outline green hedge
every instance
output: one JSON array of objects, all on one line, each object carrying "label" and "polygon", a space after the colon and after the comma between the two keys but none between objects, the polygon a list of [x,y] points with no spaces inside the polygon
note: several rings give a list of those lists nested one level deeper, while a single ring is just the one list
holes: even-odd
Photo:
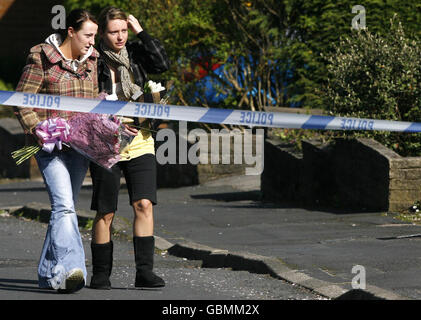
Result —
[{"label": "green hedge", "polygon": [[[395,18],[391,20],[389,34],[380,36],[367,30],[354,31],[352,35],[341,40],[339,44],[335,46],[335,51],[326,57],[328,61],[328,84],[321,91],[327,109],[332,115],[352,117],[417,122],[421,120],[421,43],[417,37],[408,38],[401,24]],[[358,131],[356,132],[346,132],[346,136],[357,136],[372,137],[387,146],[404,156],[421,156],[421,134],[382,132]]]},{"label": "green hedge", "polygon": [[[6,106],[0,105],[0,118],[9,117],[14,117],[14,115],[11,107],[10,106]],[[0,90],[3,90],[10,91],[14,90],[13,85],[4,81],[1,78],[0,80]]]}]

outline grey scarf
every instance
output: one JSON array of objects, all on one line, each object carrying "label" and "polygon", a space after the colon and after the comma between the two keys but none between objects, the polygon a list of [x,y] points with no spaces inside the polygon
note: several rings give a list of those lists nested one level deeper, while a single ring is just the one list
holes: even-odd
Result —
[{"label": "grey scarf", "polygon": [[128,100],[136,101],[143,93],[142,88],[134,83],[131,78],[132,70],[130,64],[128,53],[125,46],[118,54],[109,48],[101,41],[100,44],[100,50],[102,51],[104,60],[105,60],[106,64],[110,65],[116,69],[120,77],[121,81],[122,88],[125,98]]}]

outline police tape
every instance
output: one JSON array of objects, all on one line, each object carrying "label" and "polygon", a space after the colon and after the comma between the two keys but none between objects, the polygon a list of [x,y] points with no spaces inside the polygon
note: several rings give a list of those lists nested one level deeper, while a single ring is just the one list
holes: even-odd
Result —
[{"label": "police tape", "polygon": [[384,120],[352,118],[329,116],[297,114],[276,112],[244,111],[240,110],[183,106],[138,102],[114,101],[70,97],[64,96],[7,91],[0,90],[0,105],[79,112],[109,114],[132,117],[139,117],[181,121],[210,123],[249,126],[304,129],[339,130],[364,130],[410,132],[421,132],[421,123]]}]

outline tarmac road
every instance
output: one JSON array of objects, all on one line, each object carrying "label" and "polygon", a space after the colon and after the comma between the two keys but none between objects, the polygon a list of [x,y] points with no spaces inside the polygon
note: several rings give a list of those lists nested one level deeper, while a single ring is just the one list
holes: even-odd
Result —
[{"label": "tarmac road", "polygon": [[[203,261],[203,266],[212,268],[206,270],[206,274],[220,275],[228,271],[217,267],[223,267],[270,274],[278,286],[279,279],[284,279],[298,287],[312,290],[313,295],[275,294],[267,294],[264,299],[318,299],[322,296],[333,299],[348,293],[355,293],[353,282],[357,276],[363,276],[363,292],[380,299],[421,299],[421,293],[421,227],[396,220],[393,214],[380,212],[364,213],[314,210],[260,202],[259,177],[241,176],[222,179],[203,185],[172,189],[158,189],[158,204],[155,208],[155,235],[164,242],[158,241],[157,248],[169,252],[163,261],[172,261],[176,256]],[[31,181],[23,181],[0,185],[0,207],[22,206],[32,202],[48,204],[48,197],[41,182]],[[125,188],[120,193],[118,218],[114,223],[121,235],[131,236],[130,222],[133,215]],[[89,209],[91,192],[87,178],[87,185],[82,189],[78,203],[79,215],[83,211],[93,214]],[[248,277],[263,276],[243,271],[229,271],[228,280],[241,275]],[[245,295],[219,294],[213,295],[219,299],[246,299]],[[181,295],[174,289],[175,296],[181,299],[189,299],[188,289]],[[198,295],[194,293],[193,297],[206,299],[212,295]],[[258,285],[251,281],[250,287],[245,287],[247,292]],[[197,276],[205,269],[192,268]],[[228,282],[226,287],[229,292],[234,283]],[[161,258],[157,262],[157,271],[161,266]],[[211,279],[207,280],[199,283],[212,283]],[[269,283],[260,288],[272,287]],[[182,285],[178,279],[174,285]],[[215,286],[224,281],[215,281]],[[171,277],[169,269],[167,277]],[[167,270],[162,270],[164,276]]]},{"label": "tarmac road", "polygon": [[[135,274],[132,242],[124,239],[114,239],[114,262],[112,278],[112,290],[95,290],[87,287],[74,294],[59,294],[52,290],[39,289],[37,283],[37,264],[46,230],[48,224],[23,218],[19,218],[3,213],[0,217],[0,300],[149,300],[259,300],[296,299],[303,300],[322,299],[318,295],[304,289],[266,275],[255,274],[244,271],[233,271],[226,269],[210,269],[201,267],[201,261],[196,261],[175,257],[163,252],[158,252],[155,256],[155,272],[164,278],[167,283],[166,288],[154,290],[143,290],[135,289],[133,284]],[[91,275],[90,232],[84,230],[82,234],[87,259],[88,283]]]}]

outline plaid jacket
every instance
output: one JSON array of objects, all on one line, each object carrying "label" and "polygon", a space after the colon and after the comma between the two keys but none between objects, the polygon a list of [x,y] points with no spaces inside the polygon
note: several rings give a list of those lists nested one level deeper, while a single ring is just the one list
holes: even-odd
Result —
[{"label": "plaid jacket", "polygon": [[[134,80],[136,84],[143,88],[146,81],[148,81],[147,73],[154,74],[163,73],[169,69],[169,60],[165,50],[158,39],[152,38],[145,30],[136,35],[139,41],[133,41],[126,44],[131,66],[133,71]],[[102,91],[112,94],[112,86],[111,73],[109,68],[101,57],[99,57],[98,62],[99,91],[102,92]]]},{"label": "plaid jacket", "polygon": [[[94,49],[90,57],[81,64],[75,72],[55,48],[51,45],[44,43],[31,48],[29,55],[21,77],[16,89],[16,91],[35,93],[42,93],[87,98],[96,98],[98,94],[97,63],[98,52]],[[39,122],[52,117],[60,117],[67,119],[74,113],[65,111],[31,108],[25,108],[15,107],[15,113],[23,128],[26,133],[33,133],[33,130]]]}]

